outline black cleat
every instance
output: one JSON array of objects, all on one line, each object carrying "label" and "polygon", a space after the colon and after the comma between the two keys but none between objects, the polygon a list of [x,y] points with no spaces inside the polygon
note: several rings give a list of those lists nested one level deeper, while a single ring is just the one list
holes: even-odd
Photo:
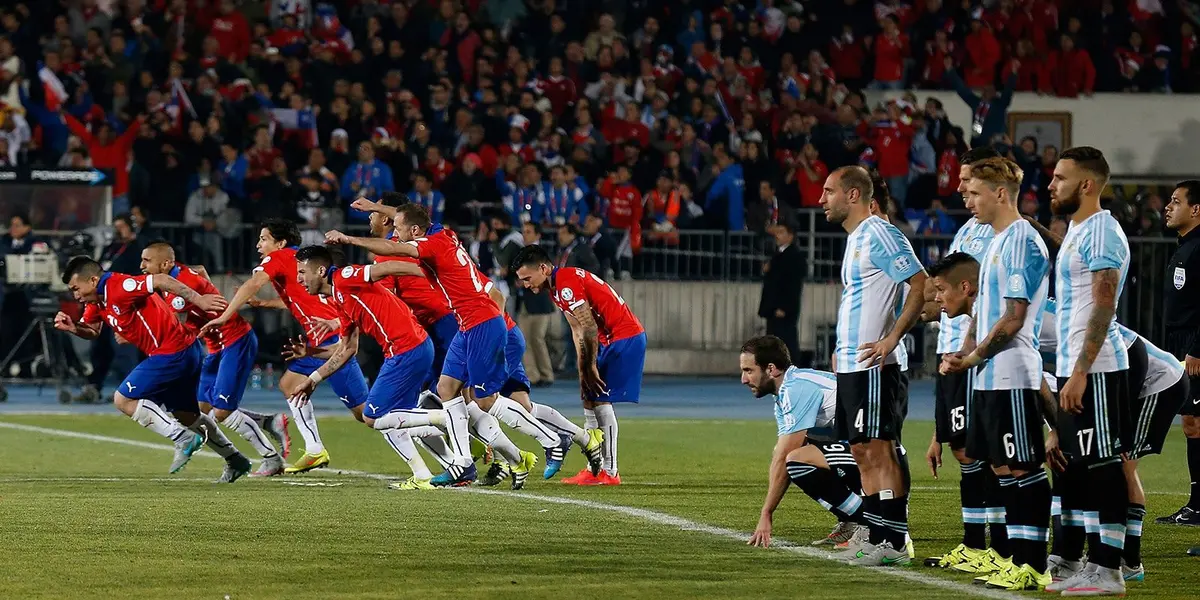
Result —
[{"label": "black cleat", "polygon": [[1175,513],[1171,515],[1162,517],[1155,519],[1155,524],[1194,526],[1200,526],[1200,511],[1197,511],[1188,506],[1184,506]]}]

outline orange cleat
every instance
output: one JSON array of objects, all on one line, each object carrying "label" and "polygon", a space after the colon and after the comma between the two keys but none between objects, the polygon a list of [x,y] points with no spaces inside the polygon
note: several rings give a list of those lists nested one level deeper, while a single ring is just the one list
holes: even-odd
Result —
[{"label": "orange cleat", "polygon": [[592,474],[588,468],[585,468],[576,475],[568,478],[561,479],[561,483],[571,485],[599,485],[600,479]]},{"label": "orange cleat", "polygon": [[621,480],[619,474],[615,475],[612,475],[603,470],[597,478],[597,485],[621,485]]}]

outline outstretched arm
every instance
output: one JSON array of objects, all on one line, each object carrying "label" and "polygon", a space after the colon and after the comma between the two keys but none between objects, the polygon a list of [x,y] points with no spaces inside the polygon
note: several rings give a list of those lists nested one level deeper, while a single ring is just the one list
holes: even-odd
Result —
[{"label": "outstretched arm", "polygon": [[369,266],[369,275],[372,282],[376,282],[392,276],[424,276],[424,272],[419,265],[411,262],[393,261],[380,262]]},{"label": "outstretched arm", "polygon": [[237,312],[240,307],[247,304],[251,298],[255,297],[261,288],[269,282],[270,278],[265,271],[258,270],[251,277],[239,287],[234,296],[228,303],[221,315],[204,326],[201,333],[203,334],[222,325],[230,320]]},{"label": "outstretched arm", "polygon": [[100,332],[102,325],[77,322],[65,313],[61,311],[57,313],[54,322],[55,329],[69,333],[85,340],[93,340],[97,338]]},{"label": "outstretched arm", "polygon": [[388,206],[380,202],[375,202],[363,197],[358,197],[351,204],[351,208],[361,211],[368,212],[374,212],[382,214],[387,217],[394,219],[398,211],[395,207]]},{"label": "outstretched arm", "polygon": [[155,291],[161,291],[173,294],[198,307],[205,311],[213,312],[225,309],[228,304],[219,294],[202,295],[169,275],[161,274],[148,277]]},{"label": "outstretched arm", "polygon": [[779,437],[774,449],[768,471],[768,489],[760,515],[760,519],[757,527],[749,542],[750,545],[765,547],[769,546],[774,512],[782,500],[788,488],[790,482],[786,468],[787,456],[793,451],[803,446],[806,440],[806,431],[801,431]]},{"label": "outstretched arm", "polygon": [[419,254],[416,246],[406,243],[399,243],[377,238],[368,238],[348,236],[335,230],[326,233],[326,240],[331,243],[357,246],[363,248],[376,255],[383,256],[402,256],[418,258]]},{"label": "outstretched arm", "polygon": [[319,383],[338,371],[357,353],[359,340],[359,330],[355,327],[351,326],[347,335],[343,336],[333,348],[328,360],[312,373],[300,385],[293,394],[291,400],[297,407],[306,404]]}]

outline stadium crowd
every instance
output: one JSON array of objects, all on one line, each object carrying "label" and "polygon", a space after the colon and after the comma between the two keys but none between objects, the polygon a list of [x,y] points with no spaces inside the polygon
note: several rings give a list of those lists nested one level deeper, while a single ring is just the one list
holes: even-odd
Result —
[{"label": "stadium crowd", "polygon": [[[0,102],[4,104],[0,165],[96,166],[116,170],[115,214],[137,207],[158,222],[192,224],[194,245],[212,250],[207,264],[226,268],[220,241],[238,235],[238,225],[273,217],[294,217],[312,229],[365,223],[366,214],[348,208],[354,197],[396,190],[429,207],[437,220],[468,227],[504,211],[512,223],[585,224],[589,213],[621,236],[623,256],[636,253],[644,240],[669,243],[675,229],[764,230],[790,208],[816,207],[829,170],[856,163],[874,167],[888,184],[896,206],[918,232],[952,233],[958,225],[942,209],[956,207],[958,156],[970,145],[992,144],[1025,168],[1023,211],[1049,219],[1046,183],[1059,149],[1007,137],[1005,114],[1013,90],[1077,97],[1098,91],[1191,92],[1199,80],[1191,2],[1003,0],[999,1],[711,0],[679,3],[497,0],[311,2],[307,0],[73,0],[54,3],[7,2],[0,21]],[[949,123],[940,102],[909,92],[903,101],[868,107],[861,92],[865,89],[955,89],[973,110],[973,123]]]}]

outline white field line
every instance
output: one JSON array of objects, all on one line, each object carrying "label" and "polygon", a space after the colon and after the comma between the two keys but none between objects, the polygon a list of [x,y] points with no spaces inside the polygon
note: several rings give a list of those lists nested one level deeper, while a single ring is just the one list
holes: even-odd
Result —
[{"label": "white field line", "polygon": [[[464,493],[499,496],[552,504],[567,505],[614,513],[662,526],[677,528],[684,531],[693,531],[744,543],[748,541],[749,535],[743,532],[709,525],[668,514],[644,509],[580,499],[477,488],[461,488]],[[984,588],[928,575],[915,570],[877,567],[867,569],[877,574],[956,592],[969,596],[1008,600],[1024,598],[1018,594]],[[172,446],[87,433],[10,423],[0,421],[0,428],[100,442],[105,442],[169,452],[175,451]],[[814,559],[832,560],[828,554],[809,546],[804,546],[775,537],[772,545],[776,549]],[[354,470],[328,469],[323,472],[354,477],[386,481],[398,478],[386,475]],[[218,457],[212,454],[198,454],[202,456]]]}]

